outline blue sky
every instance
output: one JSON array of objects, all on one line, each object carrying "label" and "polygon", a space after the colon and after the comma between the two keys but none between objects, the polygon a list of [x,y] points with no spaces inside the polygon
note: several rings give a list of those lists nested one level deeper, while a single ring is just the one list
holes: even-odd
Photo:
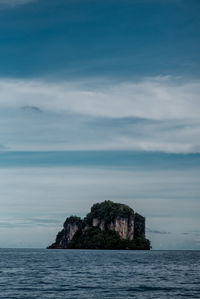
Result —
[{"label": "blue sky", "polygon": [[0,74],[4,76],[31,77],[46,76],[71,78],[75,79],[87,76],[103,76],[115,77],[119,79],[125,78],[130,81],[131,77],[165,75],[173,74],[177,75],[194,76],[199,73],[199,54],[197,50],[199,46],[199,13],[200,5],[198,0],[191,0],[189,4],[187,0],[152,0],[148,1],[140,0],[118,0],[117,5],[115,0],[101,1],[96,0],[72,1],[59,0],[39,1],[25,1],[9,0],[2,1],[0,14],[1,56],[0,60],[1,66]]},{"label": "blue sky", "polygon": [[198,0],[121,0],[117,1],[111,0],[56,0],[0,0],[0,184],[1,192],[0,247],[44,247],[51,243],[66,217],[71,214],[85,215],[93,203],[107,199],[128,204],[147,218],[147,235],[151,240],[154,249],[200,249],[199,213],[200,209],[199,189],[200,165],[200,121],[199,117],[200,69],[200,20],[199,16],[200,4]]}]

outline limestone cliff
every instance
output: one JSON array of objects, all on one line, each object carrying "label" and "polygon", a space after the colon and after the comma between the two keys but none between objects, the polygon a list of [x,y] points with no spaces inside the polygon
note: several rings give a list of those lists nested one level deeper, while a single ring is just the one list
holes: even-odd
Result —
[{"label": "limestone cliff", "polygon": [[128,218],[116,217],[115,219],[106,225],[104,219],[93,218],[92,222],[92,226],[94,227],[98,227],[102,230],[108,229],[109,230],[116,231],[121,239],[133,240],[134,238],[134,217],[131,217],[129,220]]},{"label": "limestone cliff", "polygon": [[51,249],[54,248],[58,249],[79,248],[102,249],[150,249],[150,242],[145,237],[145,218],[132,210],[131,208],[124,204],[114,203],[110,201],[106,201],[104,202],[93,205],[89,214],[82,220],[78,217],[72,216],[66,219],[62,231],[58,232],[55,243],[48,247]]},{"label": "limestone cliff", "polygon": [[63,229],[57,234],[56,241],[52,246],[55,244],[56,249],[57,248],[64,249],[68,248],[68,245],[73,238],[76,232],[82,228],[82,220],[78,217],[74,216],[70,216],[72,217],[67,218],[63,226]]}]

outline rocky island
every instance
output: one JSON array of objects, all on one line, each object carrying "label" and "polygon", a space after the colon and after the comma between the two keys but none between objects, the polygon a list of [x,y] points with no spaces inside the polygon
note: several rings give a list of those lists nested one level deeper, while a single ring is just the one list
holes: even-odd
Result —
[{"label": "rocky island", "polygon": [[109,201],[105,201],[101,203],[97,203],[92,206],[91,210],[83,220],[79,217],[75,216],[68,217],[64,223],[63,228],[57,235],[55,243],[49,246],[48,249],[115,249],[148,250],[151,248],[149,240],[145,238],[145,218],[137,213],[134,212],[133,209],[126,205]]}]

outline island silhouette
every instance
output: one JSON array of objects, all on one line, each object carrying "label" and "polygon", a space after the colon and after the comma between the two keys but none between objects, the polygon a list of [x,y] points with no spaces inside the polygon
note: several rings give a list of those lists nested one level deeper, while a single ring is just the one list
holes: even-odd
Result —
[{"label": "island silhouette", "polygon": [[73,216],[68,217],[64,223],[63,228],[57,235],[54,243],[47,248],[49,249],[118,249],[141,250],[148,250],[151,248],[150,241],[145,238],[145,217],[139,214],[134,212],[134,210],[125,204],[115,203],[109,200],[103,202],[94,204],[91,208],[91,210],[83,220],[79,217]]}]

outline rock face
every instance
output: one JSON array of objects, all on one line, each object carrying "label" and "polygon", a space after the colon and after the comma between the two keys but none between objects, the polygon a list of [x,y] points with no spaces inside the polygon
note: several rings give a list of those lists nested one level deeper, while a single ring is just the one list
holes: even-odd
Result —
[{"label": "rock face", "polygon": [[134,222],[134,237],[136,238],[141,237],[145,237],[145,218],[137,213],[135,213]]},{"label": "rock face", "polygon": [[122,239],[133,240],[134,238],[134,217],[126,218],[118,217],[106,225],[104,219],[93,218],[92,225],[93,227],[97,227],[101,229],[102,230],[108,229],[109,230],[117,232],[120,238]]},{"label": "rock face", "polygon": [[131,208],[125,205],[108,201],[107,201],[93,205],[89,214],[82,220],[78,217],[74,216],[67,218],[63,226],[63,229],[57,235],[55,243],[48,247],[50,249],[54,248],[58,249],[79,248],[104,249],[150,249],[150,242],[145,237],[145,218],[132,210]]},{"label": "rock face", "polygon": [[73,238],[75,234],[78,230],[82,228],[82,220],[78,217],[74,216],[70,216],[72,217],[67,218],[63,226],[63,229],[57,234],[56,241],[54,244],[56,244],[56,248],[61,249],[67,249],[68,247],[68,245]]}]

